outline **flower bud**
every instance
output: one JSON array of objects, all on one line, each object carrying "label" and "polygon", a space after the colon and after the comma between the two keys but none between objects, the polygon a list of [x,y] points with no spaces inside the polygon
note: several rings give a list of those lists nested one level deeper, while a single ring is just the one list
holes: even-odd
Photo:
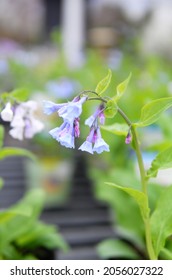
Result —
[{"label": "flower bud", "polygon": [[129,132],[126,137],[125,142],[126,144],[130,144],[132,139],[130,132]]}]

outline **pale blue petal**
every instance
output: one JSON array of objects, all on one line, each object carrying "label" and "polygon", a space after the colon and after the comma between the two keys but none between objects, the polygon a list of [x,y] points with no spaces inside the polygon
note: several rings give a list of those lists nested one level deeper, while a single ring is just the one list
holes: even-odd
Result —
[{"label": "pale blue petal", "polygon": [[79,117],[82,112],[82,106],[81,104],[77,104],[77,101],[76,103],[70,102],[69,102],[67,106],[65,106],[64,111],[62,107],[62,109],[58,111],[59,116],[63,118],[64,120],[69,121],[74,120],[74,119]]},{"label": "pale blue petal", "polygon": [[58,140],[59,134],[59,132],[62,130],[58,127],[56,128],[55,128],[49,131],[49,133],[54,139]]},{"label": "pale blue petal", "polygon": [[79,148],[79,150],[88,152],[89,153],[93,154],[92,143],[88,141],[85,141]]},{"label": "pale blue petal", "polygon": [[74,119],[79,117],[81,115],[82,111],[82,104],[86,101],[87,97],[82,97],[79,101],[75,102],[77,101],[72,101],[66,104],[66,106],[58,111],[59,116],[63,118],[66,121],[70,121],[70,122],[74,120]]},{"label": "pale blue petal", "polygon": [[102,138],[98,138],[96,142],[95,143],[93,150],[93,151],[98,153],[99,154],[103,152],[104,151],[105,151],[109,152],[110,150],[109,151],[109,146]]},{"label": "pale blue petal", "polygon": [[85,120],[85,124],[89,126],[90,128],[92,126],[95,120],[95,116],[93,115],[90,116],[90,117]]},{"label": "pale blue petal", "polygon": [[74,138],[71,134],[67,133],[63,136],[61,137],[59,137],[59,141],[61,145],[66,147],[69,148],[74,148],[75,147],[74,144]]},{"label": "pale blue petal", "polygon": [[49,115],[55,112],[56,112],[66,104],[62,103],[64,104],[57,104],[53,102],[49,101],[45,101],[44,99],[43,104],[43,110],[45,114]]}]

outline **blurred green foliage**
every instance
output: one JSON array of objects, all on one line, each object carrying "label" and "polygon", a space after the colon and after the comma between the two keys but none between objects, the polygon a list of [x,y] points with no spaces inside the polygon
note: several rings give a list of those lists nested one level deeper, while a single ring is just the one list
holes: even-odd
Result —
[{"label": "blurred green foliage", "polygon": [[40,190],[32,190],[19,202],[15,205],[5,210],[0,210],[0,259],[14,260],[15,259],[21,260],[22,259],[37,259],[39,256],[37,254],[40,248],[52,250],[56,248],[60,248],[63,250],[67,250],[68,246],[67,245],[62,238],[60,234],[58,234],[56,227],[44,224],[44,223],[38,220],[44,205],[45,197],[45,193]]}]

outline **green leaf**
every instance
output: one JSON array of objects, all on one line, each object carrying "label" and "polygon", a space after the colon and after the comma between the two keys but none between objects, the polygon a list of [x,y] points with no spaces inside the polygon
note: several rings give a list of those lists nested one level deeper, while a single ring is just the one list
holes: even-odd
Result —
[{"label": "green leaf", "polygon": [[143,219],[146,219],[147,218],[149,214],[149,210],[146,196],[144,193],[135,189],[130,188],[122,187],[113,183],[106,182],[106,184],[114,187],[123,191],[127,193],[135,200],[139,207],[142,215]]},{"label": "green leaf", "polygon": [[147,126],[155,122],[159,119],[161,113],[168,109],[172,106],[172,97],[166,97],[168,98],[163,98],[155,100],[150,102],[144,106],[143,107],[141,111],[141,114],[139,122],[135,123],[135,126],[142,127]]},{"label": "green leaf", "polygon": [[117,93],[115,97],[112,99],[116,102],[122,97],[126,90],[128,86],[128,84],[131,78],[131,72],[126,80],[125,80],[117,86]]},{"label": "green leaf", "polygon": [[14,156],[25,156],[33,160],[37,160],[36,159],[35,155],[31,152],[27,150],[19,148],[16,148],[6,147],[0,150],[0,160],[1,160],[7,157]]},{"label": "green leaf", "polygon": [[160,251],[164,248],[167,237],[169,237],[172,233],[172,202],[171,204],[172,198],[172,185],[164,190],[158,201],[157,205],[151,217],[151,233],[153,242],[153,246],[156,254],[158,256]]},{"label": "green leaf", "polygon": [[4,107],[3,103],[6,104],[10,99],[10,94],[7,92],[3,92],[3,94],[2,92],[0,96],[1,98],[1,104],[2,102],[1,107],[2,105],[1,109],[5,108]]},{"label": "green leaf", "polygon": [[[45,198],[45,193],[40,189],[35,189],[30,192],[20,201],[16,204],[6,209],[0,211],[0,224],[4,223],[8,221],[14,217],[18,215],[27,217],[31,216],[32,213],[33,215],[33,206],[36,198],[38,201],[37,206],[42,205],[43,202]],[[37,209],[35,206],[35,210]]]},{"label": "green leaf", "polygon": [[104,111],[105,117],[109,118],[113,118],[116,114],[117,112],[117,108],[116,104],[113,100],[109,100],[106,105],[106,107]]},{"label": "green leaf", "polygon": [[41,246],[45,247],[49,249],[59,248],[63,250],[63,251],[67,251],[69,248],[68,246],[62,237],[57,231],[57,228],[54,226],[47,225],[41,222],[36,222],[34,227],[33,227],[26,233],[17,240],[17,244],[21,247],[26,247],[32,249],[36,247]]},{"label": "green leaf", "polygon": [[163,248],[160,253],[160,259],[163,260],[172,260],[172,253],[169,249],[165,248]]},{"label": "green leaf", "polygon": [[4,137],[4,128],[1,124],[0,126],[0,149],[3,145]]},{"label": "green leaf", "polygon": [[112,239],[108,239],[98,244],[97,249],[97,251],[99,255],[102,259],[122,258],[129,259],[139,259],[138,255],[134,250],[133,248],[123,241],[122,240]]},{"label": "green leaf", "polygon": [[172,168],[172,146],[159,153],[153,161],[152,161],[150,169],[147,172],[147,176],[148,178],[152,177],[156,177],[159,169],[165,169]]},{"label": "green leaf", "polygon": [[[38,217],[40,214],[42,210],[45,200],[45,193],[42,189],[33,190],[30,192],[18,203],[21,206],[17,206],[20,208],[20,214],[8,213],[4,213],[5,217],[3,216],[3,212],[0,216],[0,253],[8,243],[14,241],[21,236],[26,233],[30,231],[35,225],[35,221],[37,221]],[[25,215],[27,210],[28,216]],[[14,205],[14,208],[12,206],[12,210],[16,207]],[[24,216],[22,213],[22,208],[23,210]]]},{"label": "green leaf", "polygon": [[102,129],[106,131],[110,132],[116,135],[122,135],[126,136],[128,132],[129,129],[127,124],[115,123],[116,124],[105,126],[101,126]]},{"label": "green leaf", "polygon": [[98,83],[96,87],[95,92],[100,96],[108,87],[111,81],[112,73],[110,69],[109,68],[107,76]]},{"label": "green leaf", "polygon": [[[109,172],[111,170],[104,172],[100,169],[92,168],[90,174],[91,178],[93,178],[95,183],[95,193],[97,199],[104,202],[110,206],[112,215],[112,219],[114,217],[115,226],[118,225],[118,231],[120,225],[120,232],[122,228],[124,232],[128,231],[132,234],[136,236],[140,239],[144,234],[144,226],[142,217],[138,205],[133,198],[126,193],[121,191],[121,190],[116,188],[108,187],[104,184],[101,183],[107,180],[107,175],[111,182],[115,182],[120,185],[126,186],[137,186],[139,182],[131,170],[122,169],[114,168]],[[125,207],[121,207],[121,205],[125,205]],[[127,216],[126,213],[126,208],[127,210]],[[136,244],[137,242],[135,237]]]},{"label": "green leaf", "polygon": [[22,102],[26,101],[28,99],[29,95],[29,91],[25,88],[19,88],[15,90],[10,93],[11,95],[15,100],[15,101]]},{"label": "green leaf", "polygon": [[3,256],[4,259],[9,260],[22,260],[23,258],[22,253],[18,251],[15,247],[15,245],[9,244],[6,246],[5,247],[2,252]]}]

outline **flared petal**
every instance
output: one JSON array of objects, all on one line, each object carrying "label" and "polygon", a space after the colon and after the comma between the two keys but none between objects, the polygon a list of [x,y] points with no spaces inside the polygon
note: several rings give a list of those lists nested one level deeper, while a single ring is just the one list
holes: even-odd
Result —
[{"label": "flared petal", "polygon": [[85,141],[79,148],[79,150],[89,152],[87,153],[93,154],[93,152],[92,143],[88,141]]}]

